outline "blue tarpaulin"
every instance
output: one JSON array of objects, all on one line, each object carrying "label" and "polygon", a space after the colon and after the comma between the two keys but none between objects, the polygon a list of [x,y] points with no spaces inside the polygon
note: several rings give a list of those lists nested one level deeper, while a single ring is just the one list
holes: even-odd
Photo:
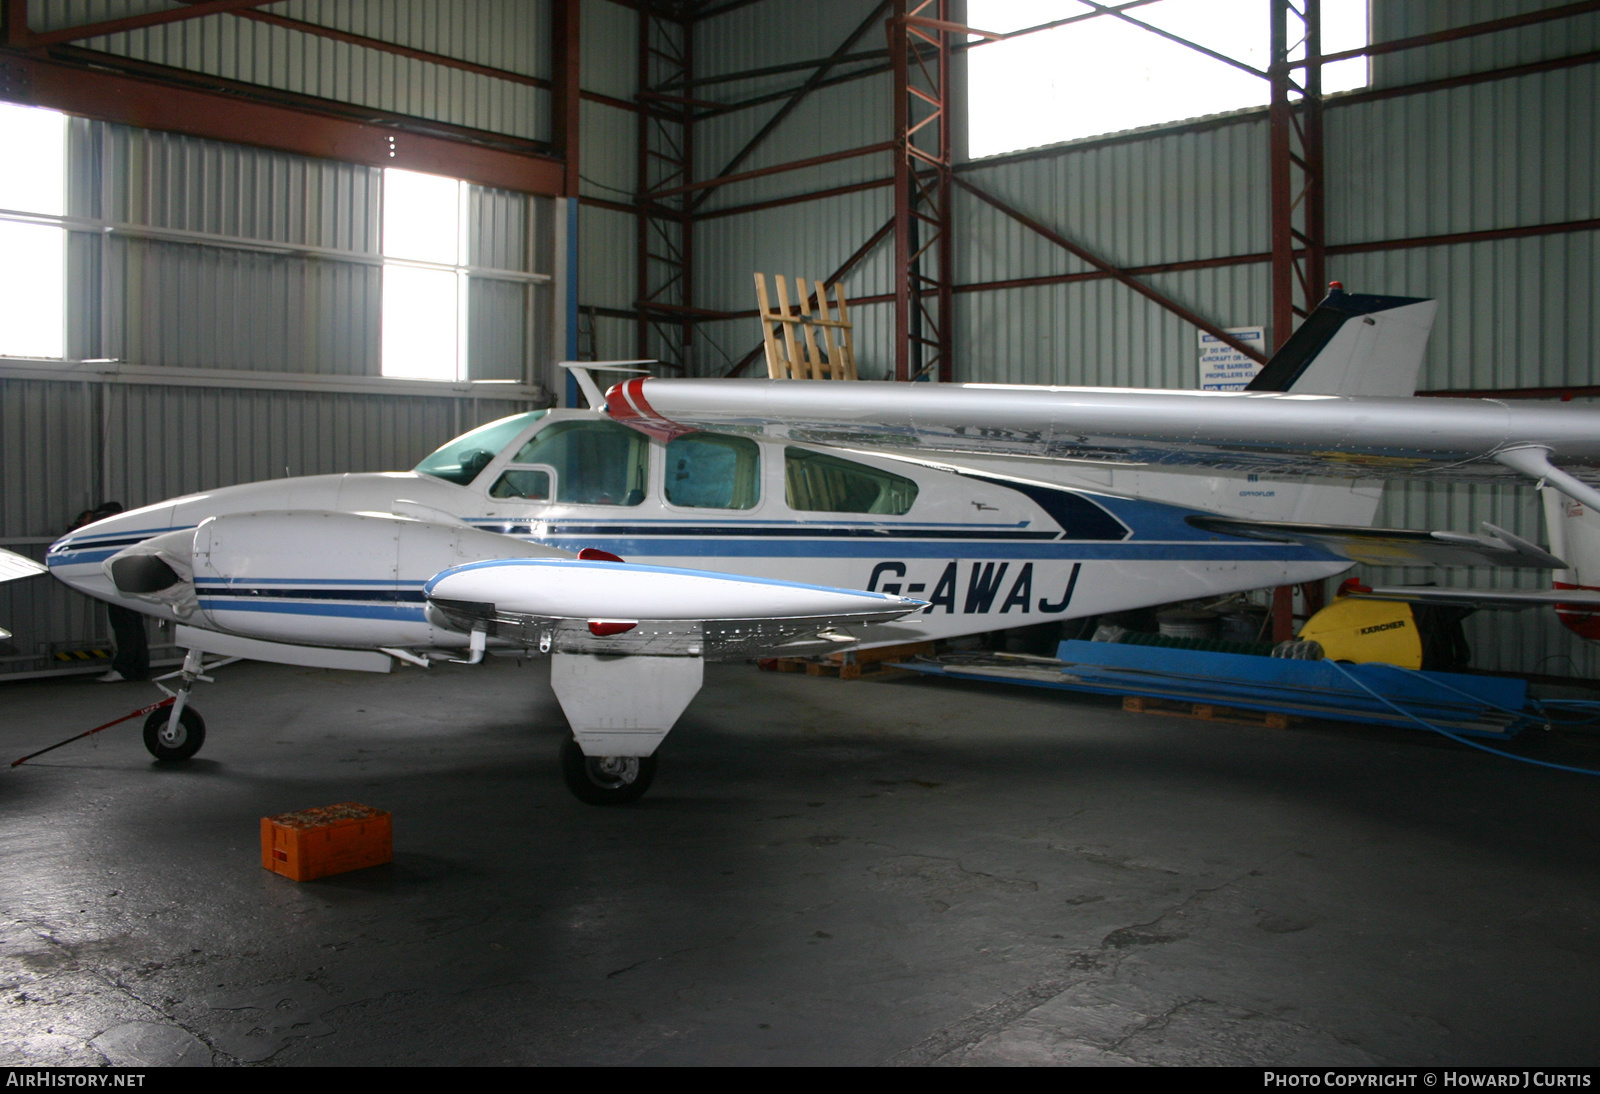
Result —
[{"label": "blue tarpaulin", "polygon": [[1355,685],[1352,677],[1415,716],[1452,732],[1505,739],[1515,735],[1526,717],[1526,682],[1520,679],[1400,669],[1386,664],[1342,664],[1215,652],[1076,640],[1059,643],[1056,663],[1015,662],[1012,674],[1004,664],[904,663],[903,667],[950,676],[1108,694],[1133,695],[1378,725],[1417,725]]}]

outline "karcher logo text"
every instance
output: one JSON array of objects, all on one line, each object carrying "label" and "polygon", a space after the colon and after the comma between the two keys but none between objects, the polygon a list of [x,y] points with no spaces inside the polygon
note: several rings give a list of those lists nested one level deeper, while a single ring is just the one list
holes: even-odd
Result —
[{"label": "karcher logo text", "polygon": [[1404,620],[1396,620],[1388,622],[1374,625],[1360,629],[1359,633],[1365,635],[1405,627],[1407,622]]}]

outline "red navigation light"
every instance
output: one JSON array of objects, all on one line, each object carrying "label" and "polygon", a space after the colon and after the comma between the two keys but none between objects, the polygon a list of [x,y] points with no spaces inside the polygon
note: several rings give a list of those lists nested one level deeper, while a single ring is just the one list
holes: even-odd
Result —
[{"label": "red navigation light", "polygon": [[590,620],[587,625],[591,633],[598,637],[606,637],[627,632],[637,626],[637,622]]},{"label": "red navigation light", "polygon": [[593,560],[610,561],[622,563],[624,559],[617,555],[600,549],[586,547],[580,550],[577,556],[579,560]]}]

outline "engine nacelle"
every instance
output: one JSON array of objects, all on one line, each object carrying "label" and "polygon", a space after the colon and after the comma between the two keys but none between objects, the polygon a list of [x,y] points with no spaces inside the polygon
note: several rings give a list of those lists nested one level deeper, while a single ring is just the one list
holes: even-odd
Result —
[{"label": "engine nacelle", "polygon": [[437,523],[389,514],[319,511],[234,513],[207,519],[196,528],[157,536],[115,554],[101,566],[121,594],[168,606],[176,617],[238,635],[291,644],[349,647],[465,646],[467,635],[432,625],[426,615],[422,584],[441,571],[471,562],[512,558],[571,559],[572,553],[452,523]]}]

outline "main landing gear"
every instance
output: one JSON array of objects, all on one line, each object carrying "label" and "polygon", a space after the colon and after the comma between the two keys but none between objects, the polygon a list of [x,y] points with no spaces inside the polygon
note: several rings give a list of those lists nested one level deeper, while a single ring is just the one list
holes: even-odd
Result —
[{"label": "main landing gear", "polygon": [[656,772],[657,762],[655,757],[586,757],[576,740],[569,737],[562,746],[561,763],[564,780],[569,790],[581,801],[595,805],[614,805],[635,802],[649,789]]}]

